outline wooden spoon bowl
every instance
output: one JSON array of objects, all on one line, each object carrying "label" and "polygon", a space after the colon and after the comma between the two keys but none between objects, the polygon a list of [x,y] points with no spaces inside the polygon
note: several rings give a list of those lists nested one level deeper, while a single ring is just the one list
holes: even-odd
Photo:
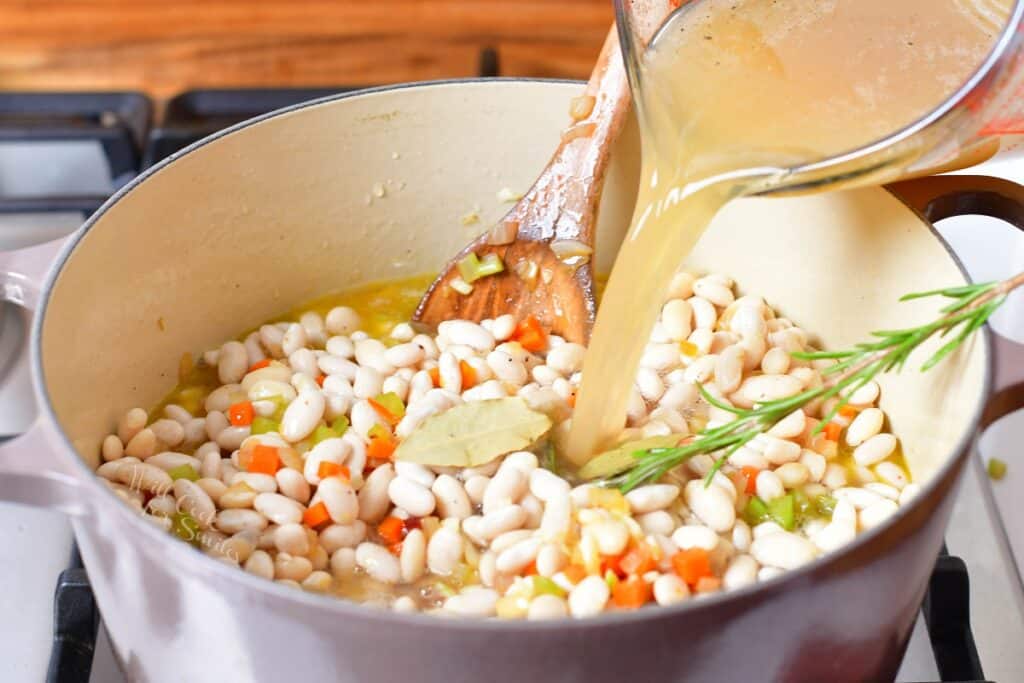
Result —
[{"label": "wooden spoon bowl", "polygon": [[[569,110],[574,122],[564,131],[559,146],[538,180],[497,225],[461,250],[446,266],[427,291],[414,314],[414,321],[434,330],[440,322],[452,319],[482,320],[510,313],[520,320],[533,315],[547,331],[574,342],[586,343],[596,315],[594,284],[589,254],[593,249],[597,212],[612,145],[622,127],[630,106],[630,93],[616,30],[612,27],[583,96],[574,99]],[[476,280],[467,294],[457,291],[466,287],[455,279],[460,277],[459,263],[472,253],[482,259],[488,254],[496,254],[505,266],[503,272]]]}]

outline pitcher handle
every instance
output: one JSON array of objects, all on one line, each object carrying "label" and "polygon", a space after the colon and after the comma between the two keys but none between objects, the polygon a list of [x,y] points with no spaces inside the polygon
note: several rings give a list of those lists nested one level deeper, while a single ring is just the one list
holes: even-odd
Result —
[{"label": "pitcher handle", "polygon": [[[0,442],[0,501],[58,509],[69,514],[81,514],[83,510],[80,492],[81,487],[57,454],[60,447],[56,429],[40,415],[26,433]],[[68,237],[14,251],[0,252],[0,299],[36,311],[41,300],[46,275],[69,240]]]},{"label": "pitcher handle", "polygon": [[[982,215],[1000,219],[1024,231],[1024,186],[1011,181],[995,177],[968,175],[949,175],[919,178],[886,186],[895,196],[932,223],[949,217],[965,215]],[[993,374],[992,393],[981,420],[982,430],[1007,414],[1024,408],[1024,345],[999,334],[990,327],[993,343]]]}]

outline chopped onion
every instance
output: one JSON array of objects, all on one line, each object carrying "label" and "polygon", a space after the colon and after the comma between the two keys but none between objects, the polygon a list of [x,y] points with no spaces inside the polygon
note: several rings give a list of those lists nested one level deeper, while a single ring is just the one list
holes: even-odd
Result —
[{"label": "chopped onion", "polygon": [[553,272],[550,268],[545,268],[541,270],[541,277],[542,281],[546,284],[550,284],[553,279]]},{"label": "chopped onion", "polygon": [[583,95],[572,99],[570,103],[570,108],[569,112],[571,117],[574,121],[579,121],[588,117],[593,111],[596,101],[595,97],[587,95]]},{"label": "chopped onion", "polygon": [[562,142],[566,143],[581,137],[583,138],[592,136],[596,129],[596,123],[579,123],[563,131],[561,138]]},{"label": "chopped onion", "polygon": [[559,260],[566,261],[575,257],[588,257],[593,254],[593,249],[585,243],[575,240],[556,240],[549,245],[551,249]]},{"label": "chopped onion", "polygon": [[504,221],[497,224],[488,232],[487,243],[496,246],[511,244],[517,236],[520,225],[518,221],[510,220]]},{"label": "chopped onion", "polygon": [[532,287],[535,285],[539,270],[538,265],[533,260],[522,259],[516,263],[513,269],[517,276]]},{"label": "chopped onion", "polygon": [[473,290],[473,286],[464,281],[461,277],[457,277],[452,279],[449,284],[450,288],[462,295],[469,295]]}]

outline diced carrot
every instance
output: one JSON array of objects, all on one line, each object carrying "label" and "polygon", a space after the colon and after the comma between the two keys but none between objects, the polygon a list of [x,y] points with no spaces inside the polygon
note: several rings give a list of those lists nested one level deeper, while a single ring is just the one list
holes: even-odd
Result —
[{"label": "diced carrot", "polygon": [[247,471],[251,472],[267,474],[272,476],[276,473],[280,466],[280,458],[276,447],[259,444],[253,448]]},{"label": "diced carrot", "polygon": [[303,522],[309,527],[315,529],[325,523],[330,521],[330,516],[324,503],[321,501],[312,506],[305,511],[303,515]]},{"label": "diced carrot", "polygon": [[651,600],[652,594],[652,586],[638,576],[634,576],[626,580],[617,582],[612,589],[612,601],[618,607],[626,609],[637,609]]},{"label": "diced carrot", "polygon": [[537,574],[537,570],[535,561],[531,561],[522,571],[522,576],[531,576]]},{"label": "diced carrot", "polygon": [[251,425],[255,416],[253,406],[250,401],[242,401],[229,406],[228,411],[228,416],[230,424],[234,426],[246,426]]},{"label": "diced carrot", "polygon": [[679,342],[680,351],[685,355],[692,358],[699,355],[699,348],[693,343],[686,340]]},{"label": "diced carrot", "polygon": [[838,414],[843,417],[852,419],[858,415],[860,411],[857,407],[848,404],[843,406],[839,409]]},{"label": "diced carrot", "polygon": [[438,367],[432,367],[428,372],[429,376],[430,376],[434,386],[436,388],[441,386],[440,376]]},{"label": "diced carrot", "polygon": [[393,545],[401,542],[405,535],[406,531],[404,520],[390,515],[378,524],[377,531],[383,540],[389,545]]},{"label": "diced carrot", "polygon": [[317,474],[320,479],[325,479],[332,476],[338,476],[347,481],[351,479],[350,471],[347,466],[327,461],[322,461],[319,465]]},{"label": "diced carrot", "polygon": [[264,359],[255,363],[250,366],[248,372],[253,372],[260,369],[270,366],[270,359]]},{"label": "diced carrot", "polygon": [[477,373],[473,367],[464,360],[460,360],[459,365],[461,376],[462,386],[462,390],[470,389],[477,384],[478,380]]},{"label": "diced carrot", "polygon": [[759,471],[757,468],[750,466],[745,466],[740,470],[746,479],[746,482],[744,491],[748,494],[752,494],[756,493],[756,481]]},{"label": "diced carrot", "polygon": [[641,575],[656,568],[656,562],[651,548],[647,543],[641,542],[632,547],[624,554],[619,562],[619,566],[626,575]]},{"label": "diced carrot", "polygon": [[568,405],[572,408],[575,408],[577,395],[574,391],[570,395],[567,400]]},{"label": "diced carrot", "polygon": [[827,440],[835,442],[838,442],[842,428],[840,424],[833,422],[829,422],[824,429],[824,433]]},{"label": "diced carrot", "polygon": [[538,352],[546,349],[548,345],[547,333],[544,331],[536,317],[529,316],[518,324],[511,338],[512,340],[517,342],[526,350],[532,352]]},{"label": "diced carrot", "polygon": [[603,575],[610,571],[620,578],[626,576],[627,572],[625,572],[621,565],[622,555],[617,556],[603,556],[601,561],[600,572]]},{"label": "diced carrot", "polygon": [[587,576],[587,572],[583,566],[576,564],[572,564],[564,568],[563,573],[567,579],[574,584],[581,582]]},{"label": "diced carrot", "polygon": [[368,458],[381,461],[390,461],[397,447],[397,443],[394,439],[387,437],[378,437],[370,439],[366,452]]},{"label": "diced carrot", "polygon": [[692,587],[703,577],[714,576],[711,570],[708,550],[701,548],[691,548],[686,550],[682,550],[672,556],[671,561],[677,575]]},{"label": "diced carrot", "polygon": [[324,382],[327,376],[321,373],[322,374],[317,375],[316,380],[316,384],[317,382],[318,386],[323,387]]},{"label": "diced carrot", "polygon": [[712,576],[706,576],[700,578],[694,586],[695,591],[699,593],[706,593],[716,591],[721,588],[722,582],[720,578]]}]

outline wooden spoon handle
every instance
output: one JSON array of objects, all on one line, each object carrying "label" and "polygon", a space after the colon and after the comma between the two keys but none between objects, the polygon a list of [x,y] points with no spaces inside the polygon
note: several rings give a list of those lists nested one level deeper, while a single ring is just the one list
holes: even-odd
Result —
[{"label": "wooden spoon handle", "polygon": [[534,241],[545,240],[576,240],[592,246],[598,206],[602,187],[610,158],[610,147],[624,124],[630,105],[630,90],[619,43],[617,29],[613,26],[607,37],[582,98],[592,98],[593,106],[589,113],[563,131],[561,143],[544,171],[527,194],[504,220],[518,221],[520,237]]}]

